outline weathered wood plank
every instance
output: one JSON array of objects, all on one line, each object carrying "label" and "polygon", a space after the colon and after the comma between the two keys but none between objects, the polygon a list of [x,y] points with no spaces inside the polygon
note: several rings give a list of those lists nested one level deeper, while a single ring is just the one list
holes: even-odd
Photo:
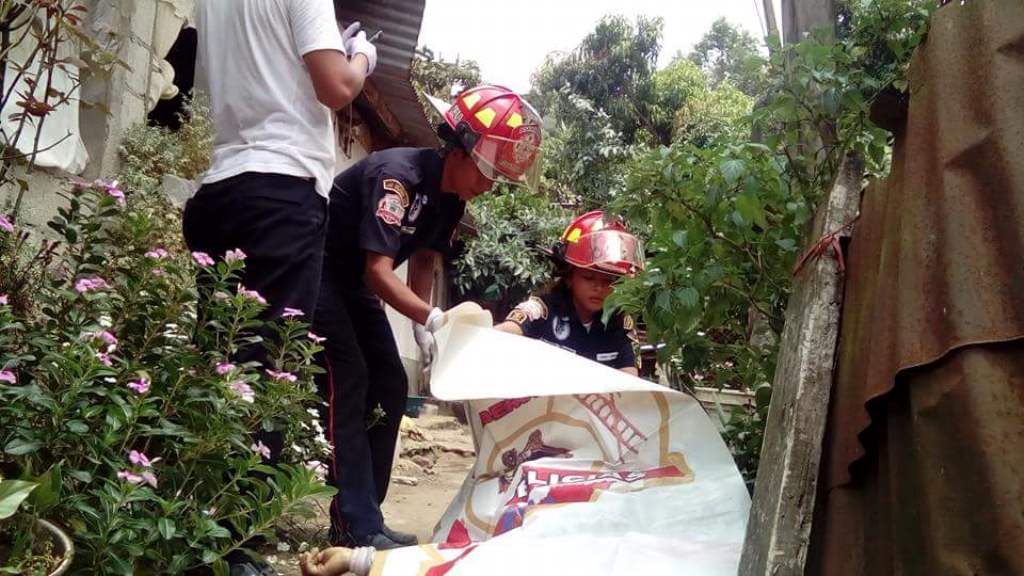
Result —
[{"label": "weathered wood plank", "polygon": [[[773,392],[751,514],[739,572],[740,576],[803,576],[810,536],[819,467],[835,362],[844,280],[830,251],[808,263],[796,278],[787,311],[778,364],[773,384]],[[826,234],[838,230],[858,215],[864,164],[856,157],[847,157],[826,200],[817,212],[810,236],[809,247]]]}]

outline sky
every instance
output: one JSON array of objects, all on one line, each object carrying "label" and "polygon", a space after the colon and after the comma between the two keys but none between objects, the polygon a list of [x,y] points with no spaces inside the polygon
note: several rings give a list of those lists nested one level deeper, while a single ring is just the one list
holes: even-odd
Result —
[{"label": "sky", "polygon": [[632,18],[638,15],[659,16],[664,19],[664,33],[660,64],[664,65],[678,51],[688,52],[721,16],[760,39],[763,35],[759,17],[762,0],[440,0],[427,0],[419,44],[430,48],[449,61],[457,57],[476,60],[480,65],[484,80],[505,85],[523,93],[529,90],[531,75],[549,52],[572,50],[605,14],[619,14]]}]

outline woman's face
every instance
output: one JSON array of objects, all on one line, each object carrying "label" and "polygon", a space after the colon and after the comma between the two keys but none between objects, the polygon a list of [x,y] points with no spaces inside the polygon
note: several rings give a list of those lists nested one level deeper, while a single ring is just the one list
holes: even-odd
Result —
[{"label": "woman's face", "polygon": [[578,310],[592,316],[599,313],[603,310],[605,300],[613,292],[613,285],[618,277],[587,269],[574,267],[567,280],[567,285]]}]

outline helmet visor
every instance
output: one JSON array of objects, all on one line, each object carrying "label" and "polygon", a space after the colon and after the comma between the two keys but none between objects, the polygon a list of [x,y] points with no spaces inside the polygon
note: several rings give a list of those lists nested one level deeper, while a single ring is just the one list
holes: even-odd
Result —
[{"label": "helmet visor", "polygon": [[580,264],[616,274],[633,275],[644,268],[644,256],[642,242],[636,236],[620,230],[602,230],[582,236],[578,241],[579,245],[578,252],[588,258],[589,262]]},{"label": "helmet visor", "polygon": [[542,154],[538,139],[526,136],[515,139],[486,135],[479,139],[471,152],[471,156],[478,168],[485,177],[495,181],[527,186],[534,191],[539,188],[542,162]]}]

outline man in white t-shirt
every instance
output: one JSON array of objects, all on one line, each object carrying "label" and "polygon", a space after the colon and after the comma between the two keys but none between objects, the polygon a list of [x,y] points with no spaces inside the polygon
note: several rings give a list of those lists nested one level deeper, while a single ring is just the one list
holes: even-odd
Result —
[{"label": "man in white t-shirt", "polygon": [[218,258],[230,250],[241,249],[247,257],[243,285],[260,293],[269,303],[265,318],[278,318],[286,307],[303,311],[311,322],[317,298],[327,217],[326,205],[335,163],[335,139],[332,112],[347,105],[360,93],[365,77],[371,73],[376,61],[376,49],[356,23],[343,32],[338,27],[332,0],[199,0],[196,10],[196,27],[198,32],[197,85],[208,94],[216,134],[211,165],[201,180],[201,187],[185,208],[183,227],[188,248]]},{"label": "man in white t-shirt", "polygon": [[[261,294],[269,303],[264,319],[278,318],[287,309],[301,310],[311,323],[318,296],[327,223],[327,200],[333,177],[335,141],[332,112],[353,102],[376,63],[376,49],[356,23],[340,32],[332,0],[198,0],[195,22],[198,34],[197,86],[208,94],[216,134],[211,165],[194,197],[186,204],[182,229],[189,249],[219,259],[232,250],[241,250],[246,256],[242,285]],[[239,554],[230,558],[232,576],[254,576],[278,574],[270,566]],[[252,346],[234,360],[242,362],[264,360],[262,347]],[[280,433],[259,436],[270,448],[275,461],[281,447]]]}]

